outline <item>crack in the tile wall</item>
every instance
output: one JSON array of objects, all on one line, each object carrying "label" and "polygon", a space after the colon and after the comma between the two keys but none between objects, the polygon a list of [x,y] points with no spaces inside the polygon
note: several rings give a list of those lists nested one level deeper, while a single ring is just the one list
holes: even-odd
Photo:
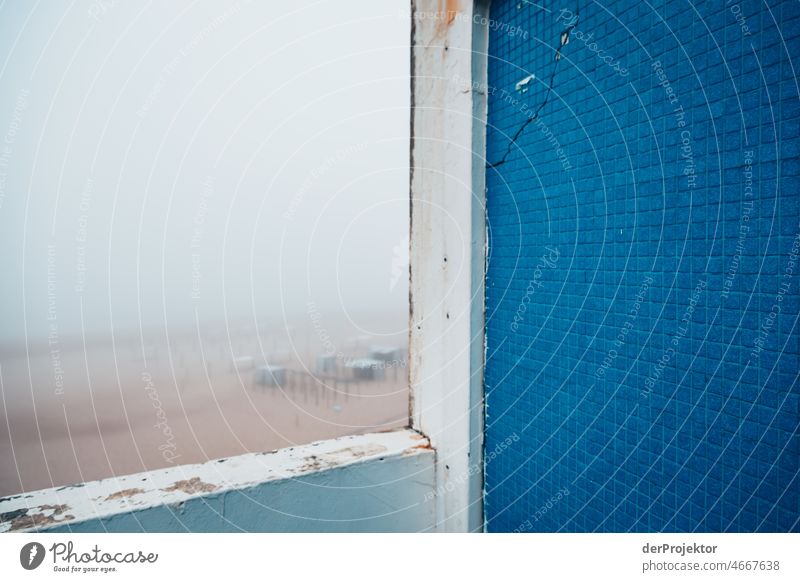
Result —
[{"label": "crack in the tile wall", "polygon": [[509,143],[506,151],[500,160],[492,163],[487,163],[487,168],[496,168],[505,163],[518,139],[523,133],[529,124],[538,119],[541,112],[548,102],[550,95],[554,89],[555,77],[561,57],[561,52],[563,48],[569,41],[569,37],[571,32],[575,27],[579,19],[579,9],[576,8],[575,17],[569,21],[565,29],[561,32],[559,45],[555,52],[553,66],[550,75],[548,86],[543,99],[532,115],[527,118],[517,130],[513,137]]}]

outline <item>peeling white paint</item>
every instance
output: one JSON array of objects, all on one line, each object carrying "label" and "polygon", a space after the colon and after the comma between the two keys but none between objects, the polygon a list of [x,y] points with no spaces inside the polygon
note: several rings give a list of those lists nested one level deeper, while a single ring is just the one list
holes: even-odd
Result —
[{"label": "peeling white paint", "polygon": [[[348,436],[270,452],[248,454],[191,465],[186,465],[64,487],[42,490],[0,499],[0,532],[45,529],[92,520],[104,519],[141,510],[166,506],[182,507],[187,502],[271,483],[285,482],[325,471],[382,463],[387,459],[423,455],[434,456],[428,440],[410,429],[390,432]],[[317,497],[331,496],[328,503],[335,505],[336,489],[311,491]],[[298,481],[297,503],[302,505],[304,496],[309,495],[308,488]],[[395,475],[397,481],[414,475]],[[420,501],[423,495],[418,495],[416,501]],[[398,499],[399,504],[409,501]]]},{"label": "peeling white paint", "polygon": [[517,82],[515,86],[515,90],[522,93],[526,93],[528,91],[530,82],[535,79],[535,75],[532,74]]}]

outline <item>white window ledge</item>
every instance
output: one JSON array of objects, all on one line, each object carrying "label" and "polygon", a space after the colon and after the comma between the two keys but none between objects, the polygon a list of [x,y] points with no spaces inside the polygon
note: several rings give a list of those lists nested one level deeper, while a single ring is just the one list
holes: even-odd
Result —
[{"label": "white window ledge", "polygon": [[264,453],[256,453],[74,485],[26,493],[0,499],[0,532],[13,531],[160,531],[423,531],[435,529],[435,498],[434,453],[427,438],[412,430],[406,430],[350,436]]}]

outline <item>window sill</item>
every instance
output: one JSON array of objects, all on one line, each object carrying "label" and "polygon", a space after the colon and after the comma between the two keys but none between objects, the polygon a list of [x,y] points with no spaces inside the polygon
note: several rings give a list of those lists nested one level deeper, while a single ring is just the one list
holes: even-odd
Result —
[{"label": "window sill", "polygon": [[434,452],[426,438],[409,428],[397,431],[349,436],[263,453],[256,453],[74,485],[26,493],[0,499],[0,532],[13,531],[160,531],[421,531],[435,528],[435,501]]}]

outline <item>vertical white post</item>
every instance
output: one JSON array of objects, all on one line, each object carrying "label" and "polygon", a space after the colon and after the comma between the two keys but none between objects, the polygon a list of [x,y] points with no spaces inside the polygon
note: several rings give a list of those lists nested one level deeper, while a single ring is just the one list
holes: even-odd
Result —
[{"label": "vertical white post", "polygon": [[411,299],[410,368],[412,425],[429,437],[436,452],[437,495],[436,500],[437,531],[482,531],[482,485],[484,316],[485,230],[484,181],[485,177],[486,61],[487,28],[485,24],[488,3],[469,0],[412,0],[411,235]]}]

